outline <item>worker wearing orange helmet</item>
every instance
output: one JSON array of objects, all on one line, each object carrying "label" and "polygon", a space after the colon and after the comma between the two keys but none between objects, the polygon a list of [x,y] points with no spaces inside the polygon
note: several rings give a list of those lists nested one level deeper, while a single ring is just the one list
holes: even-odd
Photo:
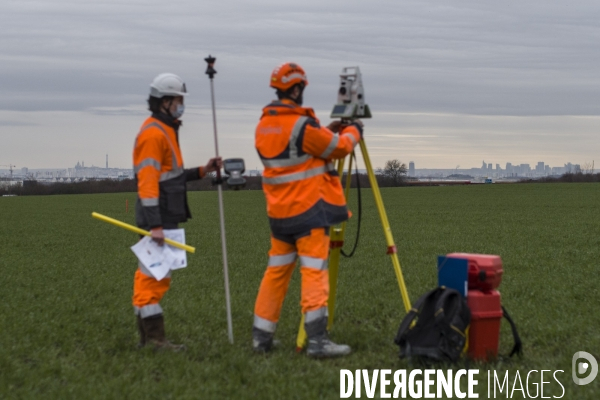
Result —
[{"label": "worker wearing orange helmet", "polygon": [[[135,176],[138,190],[138,198],[136,204],[136,222],[139,227],[151,231],[151,238],[162,246],[164,242],[163,229],[175,229],[179,223],[184,222],[191,217],[186,194],[186,182],[199,179],[222,165],[222,160],[218,158],[210,159],[206,166],[188,169],[184,168],[179,142],[180,119],[184,111],[184,98],[187,94],[185,83],[178,75],[166,73],[157,76],[150,86],[150,94],[148,104],[152,115],[145,120],[136,138],[133,156]],[[156,280],[148,269],[140,262],[134,278],[133,306],[137,319],[141,346],[149,344],[157,348],[164,348],[172,350],[182,350],[185,346],[169,343],[165,337],[163,311],[159,303],[169,288],[171,280],[171,273],[161,280]]]},{"label": "worker wearing orange helmet", "polygon": [[327,331],[327,303],[329,292],[328,268],[329,240],[329,227],[347,220],[349,215],[340,180],[331,160],[348,156],[362,137],[362,123],[357,120],[347,126],[342,126],[338,120],[325,127],[321,126],[313,110],[302,106],[304,89],[308,84],[305,72],[297,63],[284,63],[272,71],[270,86],[276,90],[278,99],[265,107],[255,133],[255,145],[264,167],[262,182],[271,230],[271,246],[267,268],[260,287],[256,302],[253,329],[253,349],[258,352],[266,352],[272,349],[274,334],[290,279],[298,257],[301,265],[302,286],[301,291],[301,307],[305,317],[305,328],[308,338],[307,356],[316,358],[340,356],[350,354],[350,346],[336,344],[329,339]]}]

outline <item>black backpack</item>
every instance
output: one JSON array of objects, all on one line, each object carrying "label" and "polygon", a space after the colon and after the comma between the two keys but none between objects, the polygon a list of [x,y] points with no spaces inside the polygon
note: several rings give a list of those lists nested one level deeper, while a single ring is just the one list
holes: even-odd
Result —
[{"label": "black backpack", "polygon": [[457,290],[444,287],[439,287],[420,297],[403,320],[394,341],[400,348],[400,358],[409,357],[420,357],[432,360],[456,362],[465,349],[467,341],[467,332],[471,319],[471,314],[466,301]]}]

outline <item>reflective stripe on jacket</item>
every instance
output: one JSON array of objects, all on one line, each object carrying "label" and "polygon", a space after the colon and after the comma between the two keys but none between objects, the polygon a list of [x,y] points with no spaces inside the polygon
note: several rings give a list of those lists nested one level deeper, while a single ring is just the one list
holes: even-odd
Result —
[{"label": "reflective stripe on jacket", "polygon": [[346,157],[360,140],[360,127],[356,125],[347,126],[338,136],[326,128],[321,126],[312,109],[300,107],[289,101],[275,101],[263,109],[263,114],[256,129],[255,145],[264,167],[262,182],[267,202],[267,211],[273,232],[286,234],[307,231],[313,228],[329,226],[347,220],[348,213],[342,187],[331,160]]},{"label": "reflective stripe on jacket", "polygon": [[186,181],[200,179],[202,171],[198,168],[185,170],[178,141],[178,123],[162,115],[153,115],[144,122],[136,138],[133,155],[134,169],[138,191],[138,200],[136,206],[136,221],[139,226],[148,229],[160,226],[168,228],[174,227],[178,223],[183,222],[192,217],[187,203],[186,188]]}]

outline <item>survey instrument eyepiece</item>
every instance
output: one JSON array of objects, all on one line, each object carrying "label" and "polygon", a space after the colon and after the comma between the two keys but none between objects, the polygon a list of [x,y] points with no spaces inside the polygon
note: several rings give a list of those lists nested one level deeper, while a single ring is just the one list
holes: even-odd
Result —
[{"label": "survey instrument eyepiece", "polygon": [[224,172],[228,175],[227,180],[227,185],[235,190],[239,190],[245,186],[246,182],[242,175],[245,171],[244,159],[240,158],[234,158],[230,159],[223,160],[223,164]]},{"label": "survey instrument eyepiece", "polygon": [[354,67],[344,67],[340,76],[340,86],[339,86],[337,103],[334,107],[331,113],[331,118],[353,119],[360,118],[371,118],[371,114],[369,106],[365,103],[364,96],[364,91],[362,83],[362,77],[358,66]]},{"label": "survey instrument eyepiece", "polygon": [[218,72],[213,67],[216,60],[216,58],[209,55],[208,57],[204,59],[207,63],[207,68],[205,73],[208,75],[210,79],[213,79],[214,75]]}]

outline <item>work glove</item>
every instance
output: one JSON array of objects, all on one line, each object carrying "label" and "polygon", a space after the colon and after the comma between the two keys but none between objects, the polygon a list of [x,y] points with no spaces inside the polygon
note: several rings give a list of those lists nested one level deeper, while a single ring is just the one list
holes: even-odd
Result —
[{"label": "work glove", "polygon": [[351,125],[354,125],[358,130],[360,134],[361,139],[363,139],[363,129],[364,125],[361,120],[357,119],[353,121]]},{"label": "work glove", "polygon": [[335,133],[338,133],[348,126],[354,125],[358,130],[360,134],[361,140],[363,137],[363,126],[364,126],[361,120],[357,119],[352,121],[353,122],[349,125],[343,124],[342,121],[336,120],[337,121],[333,121],[326,127]]},{"label": "work glove", "polygon": [[326,127],[330,130],[335,133],[339,133],[340,129],[344,126],[342,126],[342,122],[340,120],[336,120],[334,121],[333,121]]}]

